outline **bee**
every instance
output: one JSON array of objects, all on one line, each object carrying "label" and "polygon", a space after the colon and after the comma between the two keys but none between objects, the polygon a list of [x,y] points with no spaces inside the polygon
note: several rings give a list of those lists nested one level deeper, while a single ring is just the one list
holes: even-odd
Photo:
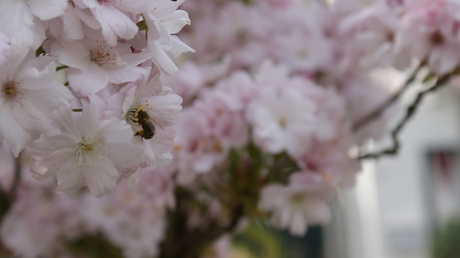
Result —
[{"label": "bee", "polygon": [[147,112],[143,110],[139,110],[137,114],[137,124],[139,124],[142,128],[142,130],[140,130],[134,135],[139,137],[140,135],[141,139],[145,139],[147,140],[152,138],[155,134],[155,127],[153,119],[151,118]]}]

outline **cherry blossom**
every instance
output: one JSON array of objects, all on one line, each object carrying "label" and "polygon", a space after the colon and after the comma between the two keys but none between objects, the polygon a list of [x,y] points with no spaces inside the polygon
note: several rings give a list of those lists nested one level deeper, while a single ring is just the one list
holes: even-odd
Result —
[{"label": "cherry blossom", "polygon": [[120,43],[114,47],[110,47],[106,42],[99,40],[84,39],[84,40],[68,42],[64,41],[56,41],[51,44],[49,52],[56,56],[59,62],[68,66],[67,74],[70,85],[74,91],[84,96],[90,95],[99,91],[106,87],[110,83],[121,83],[134,81],[143,70],[138,65],[146,60],[151,56],[141,53],[132,53],[129,45]]},{"label": "cherry blossom", "polygon": [[50,122],[52,118],[48,115],[55,109],[63,106],[67,106],[72,98],[71,94],[66,87],[54,79],[55,65],[51,58],[45,57],[34,58],[28,54],[23,48],[15,47],[11,49],[6,62],[0,65],[0,81],[1,85],[0,106],[0,138],[7,143],[16,157],[20,153],[27,143],[35,137],[37,133],[43,133],[48,134],[57,131]]},{"label": "cherry blossom", "polygon": [[[328,1],[278,0],[263,1],[181,0],[103,0],[2,0],[0,4],[0,94],[1,187],[0,197],[8,203],[1,229],[2,245],[18,257],[73,257],[72,243],[96,238],[102,240],[101,249],[114,245],[125,257],[184,257],[184,252],[193,257],[206,257],[201,251],[212,245],[217,251],[226,249],[228,233],[237,231],[253,218],[270,219],[274,226],[300,236],[307,232],[309,225],[327,223],[331,218],[329,204],[338,188],[352,186],[359,176],[361,152],[369,141],[396,134],[388,124],[397,112],[391,109],[412,82],[424,79],[436,88],[458,74],[460,37],[459,30],[460,4],[449,0],[393,0],[375,1],[353,0]],[[372,76],[376,70],[389,67],[404,71],[417,65],[411,80],[396,92],[377,84]]]},{"label": "cherry blossom", "polygon": [[261,205],[263,209],[274,210],[272,220],[275,226],[285,229],[289,229],[292,234],[299,235],[303,235],[306,231],[308,224],[326,223],[331,219],[330,211],[327,205],[326,200],[331,197],[332,191],[320,176],[314,174],[302,173],[296,173],[291,176],[289,185],[285,186],[277,184],[268,185],[262,190],[261,197]]},{"label": "cherry blossom", "polygon": [[144,12],[143,15],[145,22],[149,29],[146,36],[148,40],[147,45],[148,50],[154,55],[152,61],[167,73],[171,74],[177,71],[177,67],[174,63],[171,57],[177,58],[176,57],[185,52],[190,52],[194,50],[181,41],[177,36],[172,35],[177,33],[186,25],[190,24],[190,20],[187,13],[182,10],[176,10],[179,5],[185,1],[183,0],[177,1],[167,1],[160,5],[158,1],[154,8],[148,12]]},{"label": "cherry blossom", "polygon": [[132,135],[131,130],[126,122],[115,118],[103,120],[101,101],[95,96],[81,113],[75,113],[68,109],[63,110],[61,114],[56,114],[60,118],[55,122],[62,133],[51,136],[43,136],[33,142],[30,151],[35,161],[33,171],[37,179],[43,180],[53,175],[57,175],[57,191],[66,191],[88,186],[89,190],[98,197],[114,189],[121,171],[136,167],[143,150],[139,147],[135,146],[130,142]]},{"label": "cherry blossom", "polygon": [[[105,41],[111,46],[117,45],[117,37],[124,39],[132,39],[136,34],[138,29],[134,21],[122,11],[130,11],[134,10],[129,6],[133,7],[140,6],[137,4],[149,2],[147,1],[122,1],[125,3],[118,4],[112,1],[81,0],[75,0],[74,3],[77,8],[89,10],[92,15],[91,19],[87,16],[81,20],[94,29],[98,29],[100,28]],[[94,22],[92,19],[96,20],[98,24],[94,27]],[[137,10],[140,8],[135,8],[133,9]]]}]

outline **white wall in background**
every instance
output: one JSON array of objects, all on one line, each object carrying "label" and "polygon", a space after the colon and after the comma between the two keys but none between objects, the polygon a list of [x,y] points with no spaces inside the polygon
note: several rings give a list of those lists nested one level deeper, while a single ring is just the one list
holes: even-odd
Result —
[{"label": "white wall in background", "polygon": [[[358,178],[358,184],[355,189],[343,191],[338,205],[334,205],[334,213],[335,221],[326,230],[326,243],[325,252],[327,258],[429,258],[429,236],[430,230],[435,221],[433,208],[430,176],[427,154],[430,150],[441,149],[452,149],[460,151],[460,90],[452,87],[444,87],[439,91],[426,97],[415,116],[410,120],[401,133],[400,137],[401,147],[398,154],[393,157],[384,157],[366,167]],[[405,102],[412,102],[410,96]],[[390,142],[386,142],[380,147],[384,147]],[[460,196],[458,198],[460,206]]]}]

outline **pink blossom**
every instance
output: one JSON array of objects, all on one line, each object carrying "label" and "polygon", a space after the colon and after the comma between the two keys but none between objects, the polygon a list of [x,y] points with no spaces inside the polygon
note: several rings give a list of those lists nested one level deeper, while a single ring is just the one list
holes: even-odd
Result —
[{"label": "pink blossom", "polygon": [[[153,70],[150,75],[146,72],[140,74],[137,80],[123,87],[119,93],[114,94],[108,99],[109,107],[106,114],[125,120],[131,127],[133,137],[132,140],[134,144],[144,149],[144,154],[140,156],[140,166],[144,167],[164,163],[169,163],[172,158],[170,153],[176,133],[176,124],[178,121],[179,113],[182,109],[182,98],[176,94],[169,88],[161,85],[159,78],[158,70]],[[138,134],[144,131],[142,124],[139,120],[139,112],[145,112],[149,117],[148,121],[154,129],[152,137],[146,138]],[[151,71],[149,67],[146,71]]]},{"label": "pink blossom", "polygon": [[15,202],[13,208],[3,220],[1,231],[2,243],[9,248],[13,250],[16,256],[25,257],[37,257],[41,255],[46,256],[52,255],[52,251],[56,246],[56,241],[60,232],[60,228],[56,225],[59,223],[50,211],[52,207],[52,203],[38,193],[29,192],[21,195],[19,201]]},{"label": "pink blossom", "polygon": [[[38,48],[45,38],[45,26],[43,22],[35,18],[30,8],[24,0],[5,0],[0,2],[0,24],[4,24],[0,30],[10,38],[10,40],[13,40],[15,45],[19,47],[31,47],[35,49]],[[62,1],[60,0],[56,2]]]},{"label": "pink blossom", "polygon": [[127,123],[115,118],[103,119],[101,101],[94,97],[89,105],[84,106],[82,113],[77,113],[67,109],[62,110],[60,114],[56,114],[58,118],[55,122],[61,133],[53,136],[42,136],[32,143],[30,153],[34,160],[33,172],[37,179],[43,180],[53,175],[57,175],[57,191],[67,191],[87,186],[94,195],[100,197],[106,193],[113,190],[120,175],[120,171],[126,170],[137,166],[139,158],[142,153],[142,148],[133,145],[130,141],[132,137],[132,132]]},{"label": "pink blossom", "polygon": [[[80,9],[84,9],[88,8],[93,16],[94,17],[86,16],[88,18],[81,17],[83,22],[84,22],[89,26],[96,29],[101,29],[105,41],[111,46],[116,45],[118,37],[125,39],[132,39],[138,31],[138,28],[133,20],[122,11],[131,11],[131,9],[126,7],[133,6],[138,6],[139,1],[122,1],[127,3],[117,4],[117,2],[111,1],[83,0],[74,0],[75,5]],[[94,26],[94,21],[92,19],[96,20],[99,26]],[[144,3],[147,1],[142,1],[140,2]]]},{"label": "pink blossom", "polygon": [[[435,1],[407,1],[407,13],[404,18],[403,28],[406,44],[411,44],[411,52],[413,56],[421,60],[426,60],[430,69],[439,74],[445,74],[451,71],[458,65],[460,56],[456,50],[459,45],[458,41],[459,37],[459,25],[460,20],[457,13],[459,12],[460,6],[458,2],[452,1],[437,0]],[[414,45],[410,42],[416,42]]]},{"label": "pink blossom", "polygon": [[82,39],[84,37],[83,26],[81,21],[80,16],[84,16],[82,9],[77,8],[70,2],[68,2],[63,14],[63,15],[49,21],[48,22],[48,32],[53,38],[57,38],[63,40],[69,41]]},{"label": "pink blossom", "polygon": [[318,128],[315,128],[315,119],[314,114],[316,111],[316,106],[310,101],[302,96],[299,92],[294,89],[287,89],[281,92],[277,92],[272,89],[266,89],[261,95],[248,106],[247,118],[253,127],[253,133],[256,143],[265,151],[276,154],[285,150],[292,155],[297,155],[302,152],[308,145],[312,136]]},{"label": "pink blossom", "polygon": [[139,185],[135,188],[129,188],[126,183],[119,184],[115,191],[99,199],[92,198],[91,196],[86,196],[83,204],[85,208],[82,213],[83,222],[93,229],[102,231],[109,240],[123,248],[126,257],[137,257],[154,256],[158,251],[158,245],[162,238],[165,227],[165,222],[164,217],[167,207],[172,207],[173,188],[172,175],[171,171],[164,167],[142,169],[139,173]]},{"label": "pink blossom", "polygon": [[143,72],[143,68],[136,66],[150,58],[150,55],[143,53],[132,53],[130,46],[126,44],[120,43],[112,47],[105,42],[100,40],[86,38],[79,41],[57,41],[52,42],[49,52],[56,57],[59,62],[68,66],[67,73],[69,83],[73,90],[79,94],[85,96],[95,93],[105,88],[110,83],[121,83],[133,81],[139,76],[139,73]]},{"label": "pink blossom", "polygon": [[142,13],[145,20],[145,22],[149,29],[146,36],[148,40],[147,45],[148,51],[154,55],[152,61],[164,71],[169,74],[175,73],[178,69],[173,60],[181,54],[185,52],[193,52],[194,50],[180,40],[177,36],[173,35],[177,33],[186,25],[190,24],[190,20],[187,13],[182,10],[176,10],[183,1],[179,0],[180,1],[163,1],[165,2],[156,1],[157,5],[150,11]]},{"label": "pink blossom", "polygon": [[55,18],[63,14],[65,9],[67,5],[67,1],[65,0],[29,0],[28,3],[30,7],[32,13],[37,17],[42,20],[49,20],[53,18]]},{"label": "pink blossom", "polygon": [[307,225],[322,223],[327,223],[331,218],[330,211],[326,202],[332,196],[332,189],[325,184],[320,176],[314,174],[296,173],[290,177],[290,184],[286,186],[278,184],[270,184],[264,187],[261,193],[261,197],[260,204],[262,209],[273,211],[272,220],[274,226],[283,229],[289,229],[290,233],[301,236],[306,233]]},{"label": "pink blossom", "polygon": [[35,58],[28,53],[26,49],[15,46],[11,51],[6,62],[0,65],[0,82],[1,86],[0,105],[0,138],[8,144],[12,152],[17,156],[28,142],[34,138],[36,133],[52,133],[57,131],[51,124],[49,114],[57,108],[68,105],[71,98],[71,94],[65,86],[59,83],[54,79],[55,65],[49,57],[41,57]]}]

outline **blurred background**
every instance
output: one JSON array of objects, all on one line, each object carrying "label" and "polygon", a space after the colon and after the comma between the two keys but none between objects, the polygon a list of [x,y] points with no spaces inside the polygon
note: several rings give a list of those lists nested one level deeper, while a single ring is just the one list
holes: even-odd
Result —
[{"label": "blurred background", "polygon": [[[329,225],[312,227],[303,238],[293,237],[284,232],[271,229],[266,225],[254,225],[246,232],[236,237],[234,242],[236,249],[231,257],[336,258],[448,258],[460,257],[460,204],[459,200],[460,194],[460,94],[455,84],[427,97],[416,114],[403,130],[401,136],[402,145],[397,155],[383,157],[377,160],[365,161],[354,189],[338,189],[337,197],[332,206],[333,222]],[[265,236],[256,241],[279,248],[274,256],[266,256],[253,244],[255,235],[252,231],[264,232]],[[391,71],[383,71],[376,78],[386,78],[387,82],[395,85],[402,79],[401,74]],[[409,103],[414,96],[414,92],[408,93],[404,102]],[[388,142],[384,141],[374,144],[376,149],[386,146]],[[253,254],[241,253],[241,245]]]}]

